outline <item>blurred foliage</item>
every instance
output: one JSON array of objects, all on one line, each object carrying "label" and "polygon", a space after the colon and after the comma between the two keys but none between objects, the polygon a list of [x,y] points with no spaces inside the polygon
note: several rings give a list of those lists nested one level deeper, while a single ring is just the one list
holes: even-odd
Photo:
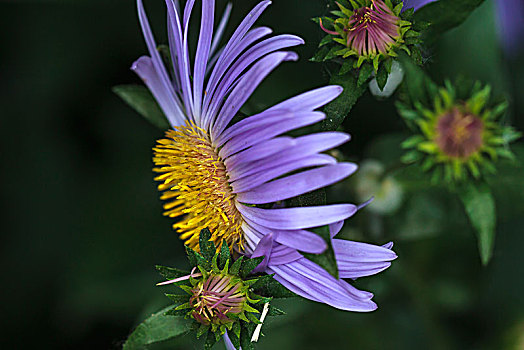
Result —
[{"label": "blurred foliage", "polygon": [[[151,148],[162,133],[141,118],[110,91],[116,84],[141,83],[128,68],[145,51],[133,1],[69,1],[0,2],[1,28],[0,62],[2,119],[1,124],[3,224],[0,261],[3,267],[3,348],[76,349],[117,349],[138,322],[168,303],[154,283],[159,281],[153,265],[160,264],[187,267],[181,242],[171,230],[170,220],[163,218],[151,168]],[[342,312],[323,305],[299,299],[278,300],[276,306],[286,310],[288,315],[265,323],[259,349],[305,349],[332,348],[381,349],[427,348],[432,349],[519,349],[522,345],[522,325],[524,321],[524,258],[522,254],[524,218],[523,143],[514,148],[518,164],[502,163],[496,176],[488,179],[497,206],[497,235],[491,263],[484,269],[479,261],[473,233],[459,199],[436,187],[430,187],[417,168],[398,168],[403,126],[391,99],[379,102],[366,91],[342,124],[354,139],[339,149],[343,157],[359,161],[369,158],[380,160],[405,190],[404,200],[397,212],[385,215],[363,210],[348,221],[340,235],[346,238],[381,243],[393,240],[399,259],[382,275],[354,282],[361,288],[375,291],[379,310],[370,314]],[[507,118],[521,130],[524,126],[524,55],[506,60],[497,41],[492,1],[485,1],[464,23],[441,36],[427,52],[428,70],[437,84],[460,73],[493,85],[495,92],[507,94],[512,104]],[[269,25],[278,33],[294,33],[306,38],[307,44],[296,49],[302,59],[297,63],[283,65],[261,85],[243,112],[252,113],[305,90],[324,85],[331,78],[310,61],[323,34],[309,18],[328,13],[322,1],[287,0],[275,2],[259,23]],[[146,2],[159,42],[165,42],[163,0]],[[351,178],[329,189],[328,198],[334,201],[356,201]],[[172,342],[168,341],[150,349],[197,349],[201,344],[186,336]],[[257,0],[235,1],[230,30]]]}]

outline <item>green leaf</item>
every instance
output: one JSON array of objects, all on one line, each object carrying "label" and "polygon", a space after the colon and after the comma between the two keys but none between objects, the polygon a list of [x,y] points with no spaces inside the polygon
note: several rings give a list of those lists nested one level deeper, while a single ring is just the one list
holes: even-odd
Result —
[{"label": "green leaf", "polygon": [[325,226],[315,228],[310,231],[315,233],[324,239],[328,246],[328,247],[323,253],[319,254],[302,253],[305,257],[317,264],[323,268],[333,276],[338,279],[338,269],[330,235],[329,226],[325,224]]},{"label": "green leaf", "polygon": [[241,330],[240,339],[241,348],[244,350],[253,350],[254,346],[252,342],[251,341],[252,336],[256,326],[252,323],[246,323],[242,322],[242,326]]},{"label": "green leaf", "polygon": [[201,230],[199,238],[199,244],[200,252],[205,259],[211,262],[216,252],[216,248],[213,242],[209,240],[211,239],[211,233],[209,229],[205,228]]},{"label": "green leaf", "polygon": [[326,117],[322,124],[322,129],[326,131],[335,130],[340,126],[360,96],[366,91],[367,87],[365,84],[359,86],[357,83],[357,79],[353,72],[350,72],[344,75],[333,75],[330,80],[330,85],[340,85],[345,89],[340,96],[326,106],[324,110]]},{"label": "green leaf", "polygon": [[428,30],[428,34],[425,39],[426,43],[435,39],[436,36],[459,25],[465,21],[474,10],[484,2],[484,0],[440,0],[431,3],[423,7],[416,12],[414,16],[416,22],[428,22],[431,24]]},{"label": "green leaf", "polygon": [[207,350],[211,349],[216,342],[217,342],[216,335],[212,332],[211,331],[207,333],[207,335],[206,340],[204,345],[204,349]]},{"label": "green leaf", "polygon": [[156,127],[162,130],[166,130],[170,128],[170,124],[152,94],[146,87],[139,85],[119,85],[112,88],[112,91],[125,101],[129,105]]},{"label": "green leaf", "polygon": [[385,64],[380,65],[380,66],[376,76],[377,84],[380,90],[382,91],[384,88],[387,82],[389,74],[388,73],[387,68]]},{"label": "green leaf", "polygon": [[410,59],[408,55],[403,54],[399,56],[399,60],[403,68],[405,76],[404,80],[404,85],[411,102],[412,103],[419,102],[425,105],[432,105],[433,96],[434,92],[438,89],[435,83],[427,76],[425,72]]},{"label": "green leaf", "polygon": [[223,240],[219,256],[219,264],[218,264],[220,269],[223,269],[227,261],[231,259],[230,251],[228,246],[226,242],[224,241]]},{"label": "green leaf", "polygon": [[167,316],[163,314],[171,308],[170,306],[152,315],[138,326],[136,328],[127,339],[123,346],[123,350],[131,350],[146,349],[146,346],[162,341],[164,341],[184,334],[192,329],[192,320],[187,320],[180,316]]},{"label": "green leaf", "polygon": [[464,205],[467,214],[472,225],[476,231],[478,240],[478,246],[482,262],[485,266],[491,259],[494,245],[496,220],[495,203],[490,189],[486,184],[480,183],[475,184],[469,183],[459,190],[459,195]]},{"label": "green leaf", "polygon": [[245,256],[240,256],[233,264],[229,269],[229,273],[233,275],[235,275],[239,273],[244,257]]}]

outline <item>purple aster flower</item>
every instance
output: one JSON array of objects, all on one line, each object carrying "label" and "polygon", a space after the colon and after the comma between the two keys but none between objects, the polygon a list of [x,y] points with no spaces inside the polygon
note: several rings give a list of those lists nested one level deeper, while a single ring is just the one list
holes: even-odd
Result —
[{"label": "purple aster flower", "polygon": [[516,54],[519,49],[521,49],[524,44],[524,2],[521,0],[498,0],[496,3],[498,18],[499,33],[500,39],[506,52],[510,55]]},{"label": "purple aster flower", "polygon": [[[291,35],[268,36],[272,31],[267,27],[252,28],[253,24],[271,2],[263,0],[248,14],[222,49],[215,53],[231,9],[229,5],[213,36],[215,0],[203,0],[200,32],[194,62],[190,62],[188,46],[188,26],[195,0],[186,1],[183,14],[177,1],[167,0],[169,45],[173,71],[165,67],[152,34],[141,0],[137,0],[139,17],[150,56],[140,57],[131,68],[141,77],[160,105],[172,127],[154,149],[158,186],[162,194],[166,216],[181,219],[172,226],[188,246],[197,250],[200,231],[206,227],[212,232],[211,240],[218,244],[224,240],[232,250],[249,257],[269,242],[277,246],[268,256],[266,272],[275,273],[278,280],[302,296],[348,310],[369,311],[375,308],[370,293],[360,292],[347,283],[335,279],[317,265],[303,258],[298,251],[321,254],[327,247],[325,240],[306,229],[339,222],[353,215],[358,207],[352,204],[266,209],[256,206],[278,202],[339,182],[357,169],[354,163],[339,163],[332,157],[322,153],[349,140],[349,135],[338,132],[325,132],[294,138],[281,134],[321,121],[326,116],[316,110],[337,97],[343,90],[339,86],[328,86],[304,93],[230,125],[242,106],[265,77],[282,62],[296,60],[297,54],[279,50],[304,43],[301,38]],[[315,289],[309,290],[303,278],[309,278]]]}]

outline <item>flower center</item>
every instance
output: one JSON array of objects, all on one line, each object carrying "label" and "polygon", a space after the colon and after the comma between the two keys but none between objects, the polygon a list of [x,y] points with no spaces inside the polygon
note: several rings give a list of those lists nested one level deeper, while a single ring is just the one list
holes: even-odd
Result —
[{"label": "flower center", "polygon": [[467,158],[481,148],[483,143],[482,137],[484,126],[482,121],[477,117],[473,115],[461,112],[458,108],[454,108],[449,112],[443,115],[438,119],[436,127],[436,142],[443,153],[450,157],[457,158]]},{"label": "flower center", "polygon": [[164,192],[160,198],[168,201],[164,204],[165,216],[173,217],[184,216],[181,221],[176,223],[172,226],[189,247],[198,250],[199,234],[202,229],[207,228],[211,231],[213,241],[218,244],[225,240],[231,250],[236,243],[243,250],[243,237],[241,227],[241,216],[235,206],[235,197],[229,184],[227,170],[216,149],[212,144],[206,131],[192,124],[187,124],[166,132],[166,139],[158,140],[158,145],[154,149],[154,156],[153,160],[156,166],[153,170],[161,174],[154,179],[162,182],[157,188]]},{"label": "flower center", "polygon": [[400,20],[382,0],[372,0],[371,6],[363,7],[355,10],[348,23],[347,46],[356,51],[360,56],[364,56],[379,53],[386,54],[391,46],[396,42],[400,35],[400,28],[398,24]]},{"label": "flower center", "polygon": [[225,324],[233,321],[227,315],[242,313],[244,304],[247,299],[242,287],[244,286],[240,280],[234,281],[232,276],[219,274],[210,274],[206,280],[200,282],[191,290],[193,294],[190,298],[189,302],[193,310],[192,315],[195,320],[204,325],[215,324]]}]

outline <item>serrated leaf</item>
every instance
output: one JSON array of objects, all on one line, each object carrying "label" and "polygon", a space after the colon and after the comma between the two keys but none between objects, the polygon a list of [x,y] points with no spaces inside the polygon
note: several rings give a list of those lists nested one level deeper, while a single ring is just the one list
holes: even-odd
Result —
[{"label": "serrated leaf", "polygon": [[485,265],[489,262],[492,256],[495,236],[496,216],[494,199],[489,188],[486,184],[480,183],[475,184],[469,183],[459,190],[459,196],[463,203],[469,219],[477,234],[479,252],[481,257],[481,261]]},{"label": "serrated leaf", "polygon": [[112,87],[112,91],[125,101],[129,105],[156,127],[162,130],[166,130],[170,128],[170,125],[166,117],[150,91],[144,86],[131,84],[133,85],[120,85]]},{"label": "serrated leaf", "polygon": [[199,244],[200,252],[204,258],[208,260],[208,261],[212,261],[216,251],[216,247],[212,241],[210,241],[211,237],[211,233],[209,229],[205,228],[201,230],[199,238]]},{"label": "serrated leaf", "polygon": [[139,325],[134,330],[123,345],[123,350],[132,350],[145,349],[147,346],[158,342],[167,340],[184,334],[191,330],[192,326],[192,320],[187,320],[180,316],[167,316],[163,314],[172,307],[170,306],[152,315]]},{"label": "serrated leaf", "polygon": [[326,131],[336,130],[342,123],[360,96],[366,91],[367,87],[366,85],[358,85],[356,76],[351,72],[344,75],[333,75],[330,80],[330,84],[343,86],[344,90],[342,94],[324,108],[324,112],[326,113],[326,118],[322,124],[322,129]]}]

